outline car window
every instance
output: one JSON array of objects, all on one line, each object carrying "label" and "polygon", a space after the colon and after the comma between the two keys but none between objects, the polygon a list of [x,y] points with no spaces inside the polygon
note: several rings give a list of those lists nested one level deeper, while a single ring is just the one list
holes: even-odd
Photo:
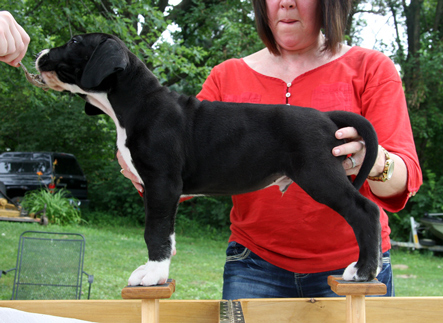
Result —
[{"label": "car window", "polygon": [[55,167],[54,169],[56,174],[58,174],[63,175],[61,174],[78,175],[83,176],[83,173],[75,158],[67,156],[63,156],[57,155],[59,156],[54,156],[54,161]]},{"label": "car window", "polygon": [[32,174],[34,175],[38,173],[46,174],[50,173],[51,167],[50,162],[47,160],[2,160],[0,163],[0,174],[16,174],[14,173],[23,174]]}]

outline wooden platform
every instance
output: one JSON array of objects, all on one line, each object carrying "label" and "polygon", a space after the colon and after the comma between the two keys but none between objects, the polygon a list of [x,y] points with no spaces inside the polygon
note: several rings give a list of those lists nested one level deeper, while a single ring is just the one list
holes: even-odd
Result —
[{"label": "wooden platform", "polygon": [[[271,322],[288,323],[302,322],[307,323],[331,323],[346,322],[346,298],[319,298],[315,299],[249,299],[241,300],[244,316],[246,323],[267,323]],[[0,306],[31,312],[79,319],[102,323],[141,323],[141,304],[139,300],[75,300],[71,301],[61,300],[59,301],[0,301]],[[366,315],[368,323],[377,323],[381,322],[394,323],[405,323],[442,322],[443,314],[443,297],[392,297],[386,298],[366,297]],[[160,323],[217,323],[220,311],[220,300],[160,300]]]},{"label": "wooden platform", "polygon": [[146,286],[128,286],[123,289],[121,295],[123,299],[139,299],[141,303],[141,323],[160,323],[160,304],[159,300],[162,299],[171,297],[175,290],[176,283],[174,279],[169,279],[166,283],[162,285]]},{"label": "wooden platform", "polygon": [[387,291],[386,285],[382,284],[377,280],[366,282],[361,282],[347,281],[343,280],[341,276],[328,276],[328,283],[332,290],[338,295],[343,295],[341,296],[350,295],[386,295]]},{"label": "wooden platform", "polygon": [[169,279],[166,284],[146,287],[140,286],[128,286],[122,289],[121,295],[123,299],[161,299],[170,298],[174,292],[176,284],[175,280]]},{"label": "wooden platform", "polygon": [[351,281],[347,281],[342,278],[342,276],[336,276],[332,275],[328,277],[328,284],[334,292],[338,295],[346,296],[346,323],[367,323],[366,318],[366,295],[387,295],[387,288],[385,284],[380,282],[376,279],[369,281],[359,282]]}]

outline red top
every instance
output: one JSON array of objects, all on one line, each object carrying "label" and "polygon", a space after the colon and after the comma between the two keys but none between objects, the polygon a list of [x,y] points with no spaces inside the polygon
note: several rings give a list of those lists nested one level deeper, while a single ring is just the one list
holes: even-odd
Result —
[{"label": "red top", "polygon": [[[341,109],[363,115],[372,123],[377,132],[380,144],[389,151],[401,157],[406,164],[408,171],[407,191],[394,198],[380,199],[373,195],[367,181],[359,192],[380,205],[383,245],[383,252],[390,249],[388,218],[382,208],[395,213],[403,208],[410,195],[417,191],[422,181],[421,172],[416,153],[405,99],[400,77],[392,61],[382,53],[353,46],[344,56],[301,75],[288,84],[279,79],[263,75],[253,70],[241,59],[231,59],[213,68],[201,91],[197,97],[201,100],[274,104],[287,104],[314,108],[324,111]],[[312,200],[295,182],[283,196],[276,186],[250,193],[233,196],[233,208],[231,212],[231,233],[230,241],[235,241],[243,245],[269,262],[287,270],[300,273],[309,273],[326,271],[343,268],[358,259],[358,246],[352,229],[340,215],[327,207]]]}]

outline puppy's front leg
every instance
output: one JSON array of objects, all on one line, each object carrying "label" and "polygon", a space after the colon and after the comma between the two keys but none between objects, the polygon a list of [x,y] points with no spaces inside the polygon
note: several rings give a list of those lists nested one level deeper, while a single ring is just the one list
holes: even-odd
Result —
[{"label": "puppy's front leg", "polygon": [[169,273],[169,269],[171,257],[175,254],[175,245],[174,222],[180,194],[164,194],[157,192],[153,192],[145,187],[144,199],[146,216],[145,221],[145,240],[149,254],[149,261],[135,270],[131,275],[128,282],[129,286],[135,286],[139,285],[148,286],[166,283]]}]

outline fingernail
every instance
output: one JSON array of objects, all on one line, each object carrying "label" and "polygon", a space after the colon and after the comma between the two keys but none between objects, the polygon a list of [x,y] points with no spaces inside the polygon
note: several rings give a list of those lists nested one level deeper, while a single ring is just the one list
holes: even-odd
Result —
[{"label": "fingernail", "polygon": [[340,149],[334,149],[333,152],[333,154],[337,156],[340,155]]},{"label": "fingernail", "polygon": [[340,131],[338,131],[336,134],[336,138],[340,139],[341,137],[342,139],[343,133]]}]

